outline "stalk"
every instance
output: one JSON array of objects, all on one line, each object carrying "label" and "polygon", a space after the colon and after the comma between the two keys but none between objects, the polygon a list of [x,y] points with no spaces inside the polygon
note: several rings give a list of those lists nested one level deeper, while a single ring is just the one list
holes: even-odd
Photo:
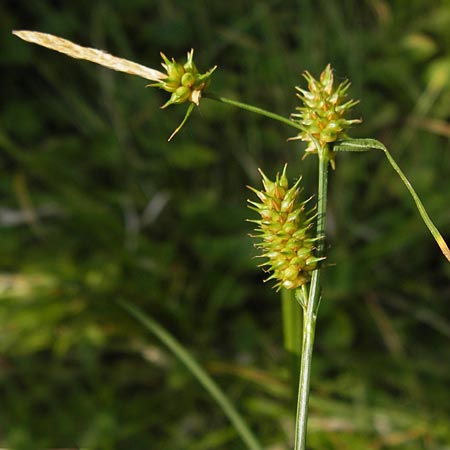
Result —
[{"label": "stalk", "polygon": [[203,94],[203,98],[207,98],[226,104],[248,111],[264,116],[288,125],[298,130],[304,131],[304,128],[300,124],[290,119],[255,106],[216,95],[216,94],[205,92]]},{"label": "stalk", "polygon": [[[294,290],[282,289],[281,294],[282,313],[283,321],[283,328],[284,348],[291,354],[295,355],[297,360],[301,352],[301,329],[302,319],[298,305],[294,295]],[[297,371],[297,361],[295,364]]]},{"label": "stalk", "polygon": [[289,378],[292,395],[292,406],[295,412],[298,385],[299,369],[299,362],[301,353],[302,341],[302,314],[294,295],[294,290],[282,289],[281,292],[282,318],[283,329],[284,347],[289,359],[289,370],[290,368]]},{"label": "stalk", "polygon": [[256,438],[243,418],[226,395],[208,374],[181,343],[176,340],[170,333],[151,317],[130,302],[123,300],[117,300],[116,303],[130,315],[143,325],[147,330],[151,332],[165,345],[171,350],[180,361],[182,361],[199,382],[217,403],[233,425],[236,431],[249,450],[262,450],[263,448]]},{"label": "stalk", "polygon": [[[295,429],[295,439],[294,450],[306,450],[306,445],[307,423],[311,368],[317,313],[320,301],[320,292],[321,288],[320,281],[321,270],[320,265],[312,274],[309,292],[306,300],[305,294],[306,290],[299,290],[295,293],[303,309],[303,331],[302,352],[300,364],[300,370]],[[327,194],[328,170],[329,158],[328,147],[318,147],[319,164],[318,173],[318,198],[317,235],[318,240],[317,251],[317,256],[322,258],[324,251],[324,245],[326,216]]]}]

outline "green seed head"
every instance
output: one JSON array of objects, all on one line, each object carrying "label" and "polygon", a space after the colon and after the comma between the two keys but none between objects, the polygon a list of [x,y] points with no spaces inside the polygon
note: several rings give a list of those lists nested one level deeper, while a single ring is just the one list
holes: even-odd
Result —
[{"label": "green seed head", "polygon": [[[298,139],[308,142],[306,150],[306,155],[318,152],[314,140],[323,146],[342,138],[346,137],[345,132],[352,124],[362,122],[358,119],[348,120],[344,117],[352,107],[359,102],[352,100],[345,101],[347,91],[351,84],[347,79],[334,89],[334,79],[332,69],[328,64],[320,76],[318,81],[307,71],[303,75],[308,84],[308,90],[303,89],[296,87],[297,92],[297,97],[302,101],[302,106],[295,108],[298,112],[291,115],[294,121],[298,122],[305,129],[295,137],[290,139]],[[332,164],[334,155],[330,155]]]},{"label": "green seed head", "polygon": [[286,174],[287,165],[285,165],[282,174],[277,173],[275,181],[271,181],[260,169],[264,189],[260,191],[249,187],[257,196],[261,202],[256,202],[249,200],[250,208],[259,213],[261,220],[251,220],[257,225],[255,237],[259,239],[255,246],[263,251],[261,256],[268,259],[261,266],[271,274],[266,280],[276,280],[275,288],[295,289],[309,282],[311,271],[315,269],[322,258],[315,258],[313,254],[315,241],[308,236],[311,223],[310,215],[305,212],[305,203],[296,203],[299,191],[300,179],[290,188]]},{"label": "green seed head", "polygon": [[199,73],[193,59],[193,49],[187,53],[187,60],[184,65],[177,62],[172,58],[170,61],[162,52],[161,55],[163,61],[162,65],[167,73],[167,77],[156,83],[149,86],[158,87],[173,94],[167,103],[163,107],[163,108],[173,104],[183,103],[188,101],[198,105],[203,91],[208,87],[212,73],[216,70],[216,66],[203,74]]}]

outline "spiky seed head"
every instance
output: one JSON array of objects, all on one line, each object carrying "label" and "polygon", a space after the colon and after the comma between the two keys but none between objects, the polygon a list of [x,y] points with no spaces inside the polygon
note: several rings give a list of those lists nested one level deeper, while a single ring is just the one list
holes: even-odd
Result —
[{"label": "spiky seed head", "polygon": [[[361,119],[346,119],[345,116],[353,106],[359,102],[354,100],[346,100],[347,92],[350,86],[350,82],[346,80],[341,83],[335,88],[333,72],[329,63],[320,76],[319,80],[315,79],[307,70],[303,75],[308,84],[308,90],[296,86],[297,96],[301,101],[302,105],[296,108],[297,113],[291,115],[292,119],[301,125],[305,129],[290,140],[298,139],[309,143],[305,151],[305,156],[312,153],[317,153],[317,149],[314,140],[315,140],[322,146],[340,139],[346,137],[345,132],[352,124],[361,123]],[[332,164],[334,155],[330,155]]]},{"label": "spiky seed head", "polygon": [[181,64],[173,59],[169,60],[161,51],[161,56],[163,60],[162,65],[168,74],[166,78],[149,86],[158,87],[172,94],[169,100],[164,104],[162,109],[172,104],[177,104],[189,101],[198,106],[202,93],[209,85],[211,76],[217,66],[215,66],[204,74],[200,74],[193,60],[194,50],[188,51],[186,63]]},{"label": "spiky seed head", "polygon": [[248,186],[257,196],[260,202],[249,200],[249,207],[260,214],[261,219],[250,221],[257,224],[255,239],[259,239],[255,246],[262,250],[261,257],[268,258],[261,266],[265,272],[272,273],[265,281],[276,280],[275,288],[295,289],[309,282],[311,273],[317,266],[318,262],[324,258],[316,258],[313,253],[314,249],[314,239],[309,237],[309,230],[311,226],[311,214],[306,213],[305,208],[307,201],[299,203],[297,199],[300,189],[300,179],[290,188],[286,173],[287,165],[285,165],[281,175],[277,173],[275,181],[271,181],[260,169],[264,189],[260,191],[252,187]]}]

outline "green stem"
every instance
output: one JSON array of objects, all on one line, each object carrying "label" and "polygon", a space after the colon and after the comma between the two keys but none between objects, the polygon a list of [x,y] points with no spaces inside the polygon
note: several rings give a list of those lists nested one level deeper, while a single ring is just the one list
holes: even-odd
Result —
[{"label": "green stem", "polygon": [[299,369],[299,363],[301,352],[302,338],[301,334],[302,324],[302,319],[301,310],[295,298],[293,290],[283,289],[281,291],[282,318],[283,328],[284,347],[289,360],[290,372],[290,381],[292,396],[292,406],[295,412],[298,385]]},{"label": "green stem", "polygon": [[295,450],[304,450],[306,447],[307,421],[308,417],[308,409],[310,382],[311,365],[315,332],[316,315],[314,311],[314,305],[312,301],[308,301],[307,307],[303,312],[303,339],[302,352],[300,364],[300,372],[297,403],[297,410],[295,428]]},{"label": "green stem", "polygon": [[212,93],[204,93],[202,98],[207,98],[218,101],[222,103],[231,105],[241,109],[249,111],[272,119],[288,125],[298,130],[303,131],[303,127],[298,123],[295,122],[288,118],[282,116],[260,108],[247,104],[237,101],[222,97]]},{"label": "green stem", "polygon": [[[309,394],[310,386],[311,364],[312,359],[316,320],[318,307],[320,302],[320,278],[321,270],[320,267],[313,271],[310,286],[307,303],[300,302],[303,308],[303,339],[302,352],[300,364],[300,371],[295,429],[295,450],[306,450],[306,442]],[[317,235],[318,239],[317,256],[322,257],[324,253],[324,247],[326,216],[328,171],[329,158],[328,147],[318,148],[319,156],[318,197]],[[297,296],[301,298],[302,293],[298,291]]]},{"label": "green stem", "polygon": [[151,332],[172,351],[179,360],[182,361],[199,382],[214,399],[219,405],[234,427],[246,445],[249,450],[262,450],[262,447],[255,437],[245,421],[228,398],[214,381],[205,371],[187,350],[164,328],[152,318],[134,305],[124,300],[118,300],[117,304],[144,326],[147,330]]},{"label": "green stem", "polygon": [[293,290],[283,289],[281,291],[283,326],[284,347],[286,351],[298,358],[301,352],[301,329],[302,319],[296,298],[295,299]]}]

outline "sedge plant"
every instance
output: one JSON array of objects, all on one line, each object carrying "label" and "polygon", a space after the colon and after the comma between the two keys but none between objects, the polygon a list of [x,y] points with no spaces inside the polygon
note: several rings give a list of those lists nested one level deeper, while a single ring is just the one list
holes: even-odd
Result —
[{"label": "sedge plant", "polygon": [[[349,110],[359,102],[346,98],[351,83],[346,80],[335,87],[332,67],[327,65],[317,80],[307,71],[304,76],[307,86],[296,88],[300,104],[294,113],[285,117],[252,105],[223,97],[208,90],[215,67],[203,73],[198,70],[193,59],[193,50],[189,51],[185,63],[168,58],[161,52],[163,72],[114,56],[100,50],[80,46],[60,37],[32,31],[13,31],[15,35],[25,40],[66,54],[74,58],[83,59],[152,81],[148,86],[160,88],[170,93],[170,98],[161,108],[186,103],[188,106],[183,120],[169,138],[170,141],[186,122],[195,107],[205,98],[252,112],[280,122],[296,130],[296,135],[288,139],[306,142],[305,156],[314,155],[317,159],[317,192],[301,200],[301,174],[293,184],[288,180],[286,164],[272,181],[260,168],[263,188],[259,190],[253,187],[248,187],[257,197],[249,201],[249,206],[259,217],[250,219],[257,227],[252,236],[263,260],[261,267],[268,275],[265,281],[269,281],[282,297],[285,346],[300,357],[294,361],[299,374],[298,381],[293,450],[306,450],[307,425],[311,370],[316,325],[321,296],[321,272],[327,256],[325,252],[328,171],[335,168],[336,155],[340,152],[360,152],[374,149],[381,150],[410,193],[425,224],[433,236],[446,259],[450,262],[450,251],[445,241],[431,220],[414,189],[385,146],[375,139],[350,139],[347,134],[349,128],[362,120],[348,117]],[[237,409],[216,383],[174,336],[154,319],[128,300],[118,299],[116,303],[165,344],[186,366],[223,410],[249,450],[260,450],[264,448]]]}]

